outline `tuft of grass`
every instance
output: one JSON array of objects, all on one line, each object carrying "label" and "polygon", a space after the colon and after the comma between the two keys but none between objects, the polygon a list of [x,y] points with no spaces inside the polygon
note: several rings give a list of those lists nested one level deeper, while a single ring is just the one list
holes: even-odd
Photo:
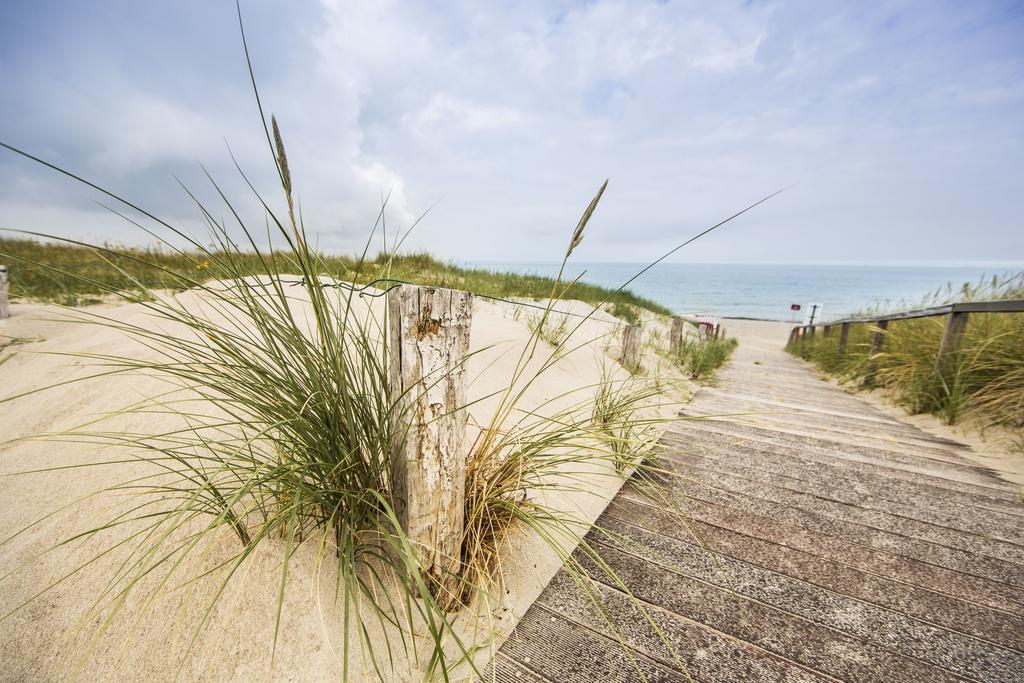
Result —
[{"label": "tuft of grass", "polygon": [[[640,316],[636,306],[620,301],[613,301],[608,308],[610,314],[624,321],[629,324],[634,324],[640,321]],[[657,313],[663,313],[663,311],[653,311]]]},{"label": "tuft of grass", "polygon": [[[996,426],[1018,429],[1024,427],[1024,314],[971,314],[959,347],[945,358],[940,368],[938,354],[946,323],[945,316],[890,321],[880,353],[870,356],[871,337],[879,329],[867,322],[850,325],[846,353],[838,353],[838,328],[827,338],[819,332],[812,338],[786,346],[790,352],[815,364],[821,369],[859,387],[876,386],[884,388],[894,400],[912,413],[933,413],[951,424],[968,421],[981,428]],[[955,288],[948,286],[931,294],[921,303],[921,307],[966,301],[1024,298],[1024,273],[984,279]],[[877,308],[856,314],[866,318],[881,313]]]},{"label": "tuft of grass", "polygon": [[546,342],[556,349],[556,353],[560,354],[564,352],[569,333],[569,325],[568,316],[561,314],[554,314],[550,316],[543,314],[528,317],[527,324],[530,332]]},{"label": "tuft of grass", "polygon": [[616,470],[623,472],[640,467],[655,445],[657,433],[651,422],[643,417],[645,411],[660,394],[662,390],[658,382],[642,383],[634,380],[616,381],[606,369],[592,403],[591,418],[594,429],[612,455]]},{"label": "tuft of grass", "polygon": [[702,340],[694,336],[685,336],[680,347],[677,352],[670,354],[671,359],[693,379],[709,379],[719,367],[725,364],[737,346],[736,338],[720,339],[709,338]]}]

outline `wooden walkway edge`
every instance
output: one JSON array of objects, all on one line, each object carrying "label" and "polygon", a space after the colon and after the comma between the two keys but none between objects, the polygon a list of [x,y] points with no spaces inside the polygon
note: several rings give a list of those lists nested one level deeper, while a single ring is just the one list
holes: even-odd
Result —
[{"label": "wooden walkway edge", "polygon": [[597,523],[615,534],[614,540],[592,532],[590,540],[645,607],[679,657],[673,657],[632,601],[595,569],[591,583],[620,631],[615,637],[564,569],[555,576],[496,655],[485,677],[489,680],[597,683],[607,681],[875,681],[885,683],[937,681],[1024,682],[1024,503],[1019,489],[962,456],[968,447],[904,424],[818,378],[809,367],[778,349],[741,345],[715,387],[702,388],[684,410],[687,418],[744,413],[741,417],[680,420],[663,436],[662,465],[672,472],[672,498],[690,517],[690,529],[638,493],[636,482],[627,482]]}]

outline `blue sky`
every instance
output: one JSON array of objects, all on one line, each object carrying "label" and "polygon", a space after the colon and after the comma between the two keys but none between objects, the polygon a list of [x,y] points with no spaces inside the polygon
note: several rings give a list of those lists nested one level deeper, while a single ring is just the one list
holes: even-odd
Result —
[{"label": "blue sky", "polygon": [[[349,250],[363,242],[384,193],[391,193],[389,220],[393,230],[431,209],[408,243],[448,258],[508,261],[556,260],[580,212],[605,177],[612,181],[578,255],[581,260],[646,260],[770,191],[795,183],[785,194],[681,253],[678,260],[729,262],[845,261],[1024,262],[1024,4],[1000,2],[569,2],[242,2],[253,60],[266,108],[279,116],[308,227],[326,250]],[[105,184],[178,224],[201,232],[196,212],[177,185],[174,176],[213,200],[196,162],[203,162],[259,226],[263,219],[232,168],[224,139],[262,189],[274,193],[273,170],[248,84],[233,2],[191,0],[169,3],[4,0],[0,13],[0,137]],[[143,242],[145,237],[95,204],[97,195],[6,153],[0,156],[0,225],[100,241]]]}]

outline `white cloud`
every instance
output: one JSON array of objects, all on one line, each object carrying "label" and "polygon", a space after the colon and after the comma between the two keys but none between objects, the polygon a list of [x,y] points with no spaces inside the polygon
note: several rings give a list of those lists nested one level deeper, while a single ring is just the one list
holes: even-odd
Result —
[{"label": "white cloud", "polygon": [[[297,5],[285,18],[270,4],[246,7],[250,43],[266,109],[278,114],[307,223],[327,248],[352,248],[363,240],[387,192],[395,228],[439,202],[410,244],[450,257],[508,259],[552,258],[597,185],[609,175],[612,182],[580,255],[585,258],[642,260],[765,193],[796,181],[801,185],[686,255],[718,259],[816,258],[820,253],[871,254],[878,234],[908,255],[941,246],[927,236],[940,229],[954,237],[941,247],[979,258],[1005,251],[1022,213],[1018,160],[1024,153],[1024,123],[1019,115],[1024,69],[1018,42],[1022,19],[994,20],[999,9],[984,5],[879,3],[854,7],[843,3],[656,2],[603,0],[585,3],[323,2]],[[0,52],[0,66],[15,76],[0,94],[6,135],[172,216],[193,215],[169,174],[180,173],[191,186],[205,184],[191,160],[202,160],[256,221],[261,217],[222,149],[224,136],[261,190],[276,199],[273,170],[252,101],[230,13],[210,6],[211,20],[164,26],[174,7],[114,13],[123,42],[104,39],[106,28],[87,15],[67,19],[63,37],[22,53]],[[74,213],[90,193],[0,156],[0,216],[39,221],[44,229],[74,231],[94,218]],[[775,238],[751,241],[744,225]],[[75,61],[63,59],[60,46],[75,45]],[[130,235],[121,225],[110,224],[115,240]]]},{"label": "white cloud", "polygon": [[428,103],[413,116],[404,118],[421,133],[429,133],[428,129],[439,127],[453,127],[460,131],[471,132],[507,128],[521,123],[523,118],[518,111],[507,107],[473,103],[444,93],[436,93]]}]

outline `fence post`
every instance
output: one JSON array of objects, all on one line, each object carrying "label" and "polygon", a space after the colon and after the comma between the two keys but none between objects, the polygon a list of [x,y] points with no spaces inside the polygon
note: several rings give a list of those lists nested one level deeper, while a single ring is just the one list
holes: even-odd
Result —
[{"label": "fence post", "polygon": [[875,323],[878,329],[873,334],[868,359],[868,365],[866,379],[869,381],[873,380],[876,364],[874,358],[884,348],[884,338],[889,324],[889,320],[882,320]]},{"label": "fence post", "polygon": [[827,338],[830,336],[831,330],[832,325],[825,325],[823,328],[823,338]]},{"label": "fence post", "polygon": [[877,330],[873,333],[870,351],[870,356],[874,356],[881,351],[884,345],[884,337],[888,327],[889,321],[887,320],[881,320],[876,323]]},{"label": "fence post", "polygon": [[641,333],[641,326],[638,322],[624,327],[622,338],[622,349],[620,359],[620,364],[632,373],[639,370],[639,357]]},{"label": "fence post", "polygon": [[467,419],[464,373],[469,341],[473,296],[467,292],[441,288],[400,285],[387,293],[389,339],[389,387],[399,406],[397,434],[392,446],[392,488],[397,517],[416,551],[426,579],[441,602],[451,604],[461,596],[460,560],[465,511],[465,481],[468,450],[465,442]]},{"label": "fence post", "polygon": [[810,325],[809,327],[808,325],[808,336],[812,338],[816,335],[815,334],[816,329],[814,325]]},{"label": "fence post", "polygon": [[848,337],[849,335],[850,323],[842,323],[840,327],[840,332],[838,346],[838,354],[842,355],[845,353]]},{"label": "fence post", "polygon": [[9,311],[8,292],[9,288],[8,275],[8,271],[6,265],[0,265],[0,319],[4,319],[8,318],[10,314]]},{"label": "fence post", "polygon": [[684,336],[684,320],[680,318],[673,318],[671,322],[669,341],[669,347],[670,353],[674,356],[680,354],[682,348]]},{"label": "fence post", "polygon": [[939,347],[939,356],[935,364],[935,368],[938,369],[942,367],[943,362],[949,354],[957,350],[960,345],[960,340],[964,335],[964,330],[967,329],[967,313],[960,313],[953,311],[946,320],[946,331],[942,333],[942,343]]}]

